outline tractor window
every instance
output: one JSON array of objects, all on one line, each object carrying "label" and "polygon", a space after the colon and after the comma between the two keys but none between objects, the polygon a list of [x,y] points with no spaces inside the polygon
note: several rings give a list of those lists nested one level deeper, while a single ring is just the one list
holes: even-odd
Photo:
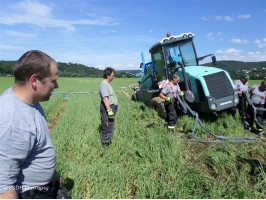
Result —
[{"label": "tractor window", "polygon": [[165,64],[164,62],[164,58],[161,46],[159,46],[161,47],[157,49],[151,53],[152,61],[157,75],[158,81],[161,81],[166,79],[167,78],[166,74],[166,70],[164,68]]},{"label": "tractor window", "polygon": [[180,51],[182,55],[183,61],[185,66],[196,66],[197,64],[195,52],[194,47],[192,43],[192,41],[186,42],[188,41],[180,43],[179,48],[180,46]]},{"label": "tractor window", "polygon": [[152,60],[155,64],[157,67],[163,67],[164,65],[164,60],[163,56],[162,51],[161,49],[158,49],[158,51],[152,54]]},{"label": "tractor window", "polygon": [[178,44],[169,44],[171,45],[166,45],[163,47],[165,56],[166,63],[168,70],[167,69],[168,74],[168,78],[171,79],[173,73],[176,73],[179,67],[178,62],[182,62],[182,61],[179,49],[177,45]]}]

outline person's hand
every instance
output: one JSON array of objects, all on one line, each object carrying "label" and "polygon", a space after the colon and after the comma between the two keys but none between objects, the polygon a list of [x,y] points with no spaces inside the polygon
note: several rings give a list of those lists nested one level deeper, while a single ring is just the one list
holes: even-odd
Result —
[{"label": "person's hand", "polygon": [[59,173],[55,170],[53,178],[53,185],[55,185],[57,183],[61,183],[62,182],[62,178]]},{"label": "person's hand", "polygon": [[109,109],[108,111],[107,109],[108,119],[113,120],[114,118],[114,114],[112,110],[113,109]]},{"label": "person's hand", "polygon": [[164,100],[168,102],[172,102],[173,104],[174,100],[172,97],[168,97]]}]

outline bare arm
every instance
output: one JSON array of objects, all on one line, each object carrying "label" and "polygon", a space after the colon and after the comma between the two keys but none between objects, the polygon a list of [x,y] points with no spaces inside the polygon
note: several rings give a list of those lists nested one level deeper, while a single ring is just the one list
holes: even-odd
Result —
[{"label": "bare arm", "polygon": [[103,97],[103,101],[106,109],[109,110],[112,108],[110,107],[108,97]]},{"label": "bare arm", "polygon": [[163,91],[162,93],[161,91],[159,96],[163,99],[165,100],[167,98],[163,93]]},{"label": "bare arm", "polygon": [[5,192],[1,194],[0,195],[0,199],[18,199],[18,193],[17,195],[16,190],[12,189],[10,189]]}]

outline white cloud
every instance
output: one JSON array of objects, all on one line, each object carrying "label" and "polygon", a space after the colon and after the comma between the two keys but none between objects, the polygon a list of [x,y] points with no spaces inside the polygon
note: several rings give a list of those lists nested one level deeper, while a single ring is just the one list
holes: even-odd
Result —
[{"label": "white cloud", "polygon": [[26,50],[24,51],[29,50],[27,48],[19,46],[9,45],[1,45],[0,48],[2,50],[24,50],[22,51]]},{"label": "white cloud", "polygon": [[104,34],[115,33],[118,31],[116,30],[112,30],[110,31],[103,31],[100,33]]},{"label": "white cloud", "polygon": [[224,19],[224,20],[229,21],[234,21],[234,19],[233,18],[229,16],[225,16]]},{"label": "white cloud", "polygon": [[20,24],[29,24],[45,28],[47,27],[52,28],[57,28],[62,27],[68,29],[66,30],[74,31],[75,29],[74,25],[82,24],[83,25],[116,25],[115,19],[110,17],[90,15],[88,19],[69,20],[59,19],[54,18],[52,14],[52,7],[47,4],[41,3],[37,1],[27,0],[15,4],[11,4],[13,5],[7,9],[2,9],[0,16],[1,20],[0,23],[7,25]]},{"label": "white cloud", "polygon": [[210,19],[215,20],[221,20],[230,21],[234,21],[234,18],[230,16],[224,16],[216,15],[218,16],[214,16],[204,17],[205,16],[200,17],[201,20],[206,21]]},{"label": "white cloud", "polygon": [[33,38],[37,37],[37,35],[29,33],[17,32],[18,31],[9,30],[5,30],[2,32],[8,36],[10,36],[20,38]]},{"label": "white cloud", "polygon": [[230,42],[238,44],[247,44],[250,42],[248,40],[244,39],[243,40],[236,38],[234,38],[230,40]]},{"label": "white cloud", "polygon": [[210,40],[214,40],[216,38],[212,36],[214,34],[212,33],[208,33],[206,36],[206,38]]},{"label": "white cloud", "polygon": [[217,50],[216,53],[221,54],[237,55],[241,54],[242,52],[243,54],[243,50],[240,50],[232,48],[230,49],[222,51],[224,50]]},{"label": "white cloud", "polygon": [[200,19],[204,21],[207,21],[209,19],[206,17],[201,17]]},{"label": "white cloud", "polygon": [[69,52],[45,51],[49,54],[47,55],[52,55],[53,58],[58,62],[65,62],[80,63],[90,67],[93,66],[100,69],[103,69],[108,66],[114,67],[116,70],[127,69],[138,69],[139,65],[141,61],[140,53],[138,52],[122,52],[118,54],[114,53],[106,54],[99,54],[76,52]]},{"label": "white cloud", "polygon": [[251,59],[257,61],[266,61],[266,56],[265,52],[255,51],[257,52],[248,52],[247,54],[250,60]]},{"label": "white cloud", "polygon": [[265,48],[266,50],[266,43],[262,43],[264,44],[258,44],[258,48],[263,49]]},{"label": "white cloud", "polygon": [[214,19],[217,20],[222,20],[222,16],[215,16]]},{"label": "white cloud", "polygon": [[249,14],[242,15],[244,14],[238,16],[239,19],[247,19],[251,17],[251,15]]},{"label": "white cloud", "polygon": [[253,42],[256,44],[258,44],[258,48],[261,49],[262,49],[266,48],[266,38],[265,38],[263,39],[262,40],[262,41],[258,39],[257,39]]},{"label": "white cloud", "polygon": [[250,52],[246,53],[242,50],[235,49],[231,48],[232,49],[224,50],[218,50],[215,52],[219,55],[216,56],[217,60],[236,60],[240,61],[249,62],[256,61],[254,62],[261,61],[266,61],[266,56],[265,52],[256,51],[254,52]]}]

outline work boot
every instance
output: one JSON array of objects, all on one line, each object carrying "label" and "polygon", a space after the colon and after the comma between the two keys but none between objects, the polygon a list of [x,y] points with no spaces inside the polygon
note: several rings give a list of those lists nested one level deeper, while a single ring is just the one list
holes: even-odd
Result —
[{"label": "work boot", "polygon": [[252,129],[247,121],[245,121],[243,122],[244,126],[244,130],[245,129],[249,131],[253,130]]},{"label": "work boot", "polygon": [[264,130],[259,128],[257,128],[257,132],[260,137],[264,134]]},{"label": "work boot", "polygon": [[111,143],[111,141],[107,142],[106,140],[106,142],[102,142],[102,144],[104,147],[108,147]]},{"label": "work boot", "polygon": [[168,132],[173,133],[174,133],[174,128],[176,127],[172,126],[168,126]]},{"label": "work boot", "polygon": [[[244,124],[246,120],[246,117],[244,115],[242,118],[241,116],[241,120]],[[247,123],[247,122],[246,121],[246,123]]]}]

